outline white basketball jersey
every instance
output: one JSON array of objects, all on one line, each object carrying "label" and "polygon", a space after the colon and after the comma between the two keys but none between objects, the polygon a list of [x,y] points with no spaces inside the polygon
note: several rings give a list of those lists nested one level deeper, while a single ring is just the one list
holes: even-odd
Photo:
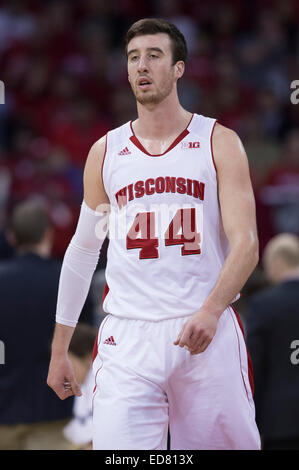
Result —
[{"label": "white basketball jersey", "polygon": [[199,115],[194,114],[186,130],[182,132],[168,149],[162,155],[151,155],[143,147],[134,134],[131,121],[107,133],[106,150],[102,171],[104,186],[111,203],[111,211],[109,219],[109,243],[107,255],[106,278],[106,286],[103,307],[104,311],[116,316],[154,321],[191,315],[199,309],[213,288],[216,282],[228,252],[228,241],[223,230],[218,201],[217,180],[212,151],[211,138],[216,120]]}]

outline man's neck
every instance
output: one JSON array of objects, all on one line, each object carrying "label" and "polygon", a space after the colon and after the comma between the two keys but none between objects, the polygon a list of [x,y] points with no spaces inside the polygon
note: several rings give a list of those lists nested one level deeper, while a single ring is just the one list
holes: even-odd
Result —
[{"label": "man's neck", "polygon": [[192,114],[184,109],[180,104],[178,100],[170,96],[162,102],[156,105],[142,105],[137,102],[138,118],[133,124],[133,128],[136,135],[139,139],[154,140],[161,140],[163,141],[178,135],[186,128],[191,119]]},{"label": "man's neck", "polygon": [[296,269],[288,271],[288,272],[284,274],[283,278],[283,282],[294,281],[299,281],[299,270],[297,267]]},{"label": "man's neck", "polygon": [[17,252],[22,255],[30,253],[33,254],[37,255],[43,258],[49,258],[50,256],[50,250],[48,246],[44,244],[39,244],[41,245],[27,245],[26,247],[22,246],[23,247],[18,247]]}]

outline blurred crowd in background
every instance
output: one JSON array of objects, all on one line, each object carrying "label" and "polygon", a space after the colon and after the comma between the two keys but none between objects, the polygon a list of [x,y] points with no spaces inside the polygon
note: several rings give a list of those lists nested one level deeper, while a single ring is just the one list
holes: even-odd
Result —
[{"label": "blurred crowd in background", "polygon": [[254,0],[250,2],[236,0],[201,2],[194,0],[150,0],[144,3],[131,0],[82,0],[64,1],[12,0],[8,2],[0,2],[0,79],[5,83],[5,105],[0,106],[0,225],[4,225],[13,206],[28,197],[40,198],[48,208],[56,231],[53,255],[62,257],[72,234],[82,198],[82,172],[90,146],[108,130],[136,117],[136,105],[127,80],[124,36],[127,29],[135,20],[148,16],[167,18],[176,24],[187,38],[189,54],[185,75],[179,85],[180,98],[183,106],[192,111],[218,119],[220,123],[235,130],[242,139],[248,155],[256,197],[261,251],[271,236],[283,230],[299,234],[299,106],[292,104],[290,84],[299,76],[299,3],[295,0]]},{"label": "blurred crowd in background", "polygon": [[[133,22],[143,17],[162,17],[176,24],[186,37],[189,53],[185,74],[179,83],[179,96],[182,105],[190,111],[212,117],[238,133],[246,149],[256,199],[257,217],[261,256],[271,237],[283,232],[299,235],[299,107],[291,99],[293,81],[299,78],[299,2],[295,0],[209,0],[149,0],[143,3],[132,0],[16,0],[0,1],[0,80],[5,84],[5,104],[0,104],[0,260],[11,258],[13,248],[5,236],[12,212],[17,205],[27,199],[35,200],[45,208],[53,225],[52,256],[61,261],[75,229],[82,199],[82,178],[85,161],[91,145],[110,129],[136,118],[136,104],[127,79],[124,35]],[[244,288],[245,297],[238,302],[241,312],[249,295],[264,286],[265,279],[258,269]],[[96,299],[103,287],[107,244],[106,240],[99,262],[95,284]]]}]

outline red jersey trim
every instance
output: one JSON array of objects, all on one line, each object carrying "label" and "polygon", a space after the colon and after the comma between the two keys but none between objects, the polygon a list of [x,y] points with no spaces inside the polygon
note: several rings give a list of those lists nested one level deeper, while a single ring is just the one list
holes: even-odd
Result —
[{"label": "red jersey trim", "polygon": [[[94,344],[93,348],[92,357],[92,361],[93,363],[98,353],[99,334],[100,331],[100,329],[102,334],[102,330],[103,329],[99,328]],[[103,293],[102,296],[102,302],[104,302],[105,298],[109,291],[109,287],[107,283],[106,283],[104,287]],[[102,324],[103,326],[107,318],[107,317],[103,320]],[[101,337],[101,334],[100,335]]]},{"label": "red jersey trim", "polygon": [[[245,334],[242,322],[240,317],[233,305],[231,304],[230,306],[232,309],[234,313],[241,331],[242,332],[246,348],[247,353],[248,373],[248,377],[252,394],[253,397],[254,395],[254,377],[252,361],[248,350],[247,347],[245,339]],[[245,388],[246,390],[246,385]]]},{"label": "red jersey trim", "polygon": [[101,167],[101,176],[104,189],[105,187],[104,183],[103,172],[104,164],[107,152],[107,135],[106,133],[105,140],[105,147],[103,159]]},{"label": "red jersey trim", "polygon": [[[102,332],[105,324],[110,317],[109,313],[102,321],[99,328],[93,350],[93,362],[94,362],[98,355],[98,344],[100,344],[101,340]],[[92,401],[92,415],[93,417],[94,407],[94,401],[97,389],[97,377],[99,373],[103,366],[103,359],[101,364],[97,370],[95,375],[94,384],[93,394]]]},{"label": "red jersey trim", "polygon": [[98,345],[100,344],[104,327],[105,324],[110,317],[109,313],[104,319],[103,319],[98,331],[93,350],[93,361],[94,361],[98,353]]},{"label": "red jersey trim", "polygon": [[103,304],[106,297],[109,292],[109,287],[106,281],[103,291],[102,298],[102,302]]},{"label": "red jersey trim", "polygon": [[215,161],[213,150],[213,146],[212,141],[214,131],[216,123],[219,121],[217,119],[214,124],[212,129],[210,141],[211,151],[212,159],[214,167],[216,173],[217,175],[217,170],[216,166]]},{"label": "red jersey trim", "polygon": [[186,137],[189,133],[188,127],[189,127],[193,118],[194,114],[195,113],[193,113],[189,122],[185,130],[182,131],[179,135],[167,149],[163,153],[159,154],[152,154],[147,151],[143,146],[136,136],[133,129],[132,125],[132,121],[130,121],[130,125],[132,133],[132,135],[130,139],[137,148],[147,155],[153,157],[159,157],[164,155],[174,148],[178,143]]}]

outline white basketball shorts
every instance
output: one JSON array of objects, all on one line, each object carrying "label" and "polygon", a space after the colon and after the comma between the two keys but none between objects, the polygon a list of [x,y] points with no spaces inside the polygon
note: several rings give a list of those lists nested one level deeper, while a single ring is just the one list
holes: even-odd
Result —
[{"label": "white basketball shorts", "polygon": [[93,368],[95,381],[93,396],[93,449],[98,450],[142,450],[167,449],[168,428],[170,435],[170,449],[218,450],[260,450],[260,438],[255,419],[255,412],[248,372],[248,356],[243,334],[234,310],[230,307],[224,311],[219,320],[216,333],[208,348],[202,353],[192,356],[186,349],[173,345],[183,325],[189,318],[184,317],[156,322],[126,319],[107,315],[100,326],[94,352]]}]

